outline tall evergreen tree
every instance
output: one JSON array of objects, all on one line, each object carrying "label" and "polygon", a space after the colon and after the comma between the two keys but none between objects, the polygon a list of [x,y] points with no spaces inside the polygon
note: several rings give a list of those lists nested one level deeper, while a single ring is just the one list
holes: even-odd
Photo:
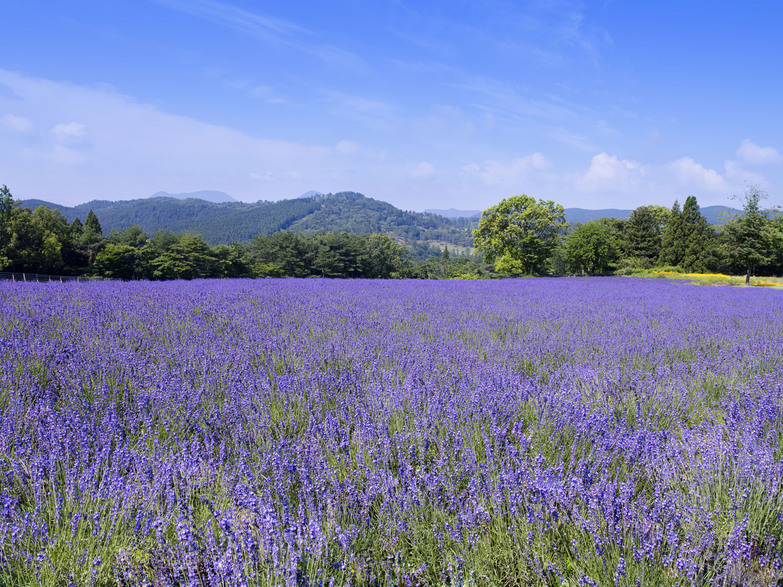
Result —
[{"label": "tall evergreen tree", "polygon": [[659,261],[662,265],[678,266],[684,256],[683,219],[682,212],[680,208],[679,201],[675,200],[669,215],[661,240],[661,251]]},{"label": "tall evergreen tree", "polygon": [[683,257],[680,264],[685,271],[703,271],[705,267],[705,255],[713,240],[714,232],[705,217],[701,214],[699,206],[695,197],[691,195],[687,198],[683,207],[682,215],[683,237],[684,243]]},{"label": "tall evergreen tree", "polygon": [[624,226],[623,245],[625,256],[639,260],[643,265],[650,267],[659,259],[661,248],[661,237],[670,212],[662,206],[645,205],[638,207],[632,211]]},{"label": "tall evergreen tree", "polygon": [[99,221],[93,210],[89,210],[89,211],[84,224],[85,229],[88,229],[101,236],[103,235],[101,226]]},{"label": "tall evergreen tree", "polygon": [[105,243],[100,223],[94,212],[90,210],[85,220],[80,239],[78,242],[79,247],[84,251],[87,256],[89,266],[94,263],[98,253],[101,251]]},{"label": "tall evergreen tree", "polygon": [[660,262],[665,265],[677,266],[687,271],[699,271],[704,270],[706,262],[706,253],[711,244],[714,233],[705,217],[701,214],[699,206],[695,197],[691,195],[686,198],[685,203],[681,212],[677,200],[673,206],[662,237]]}]

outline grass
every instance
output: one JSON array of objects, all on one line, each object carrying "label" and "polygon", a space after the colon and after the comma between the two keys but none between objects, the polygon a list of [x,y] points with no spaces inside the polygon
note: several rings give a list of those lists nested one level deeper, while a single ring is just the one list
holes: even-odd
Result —
[{"label": "grass", "polygon": [[[660,270],[651,269],[647,270],[640,270],[634,273],[634,276],[673,279],[681,279],[688,280],[697,285],[728,286],[745,286],[745,275],[737,276],[715,273],[692,273],[669,270]],[[783,278],[759,276],[761,277],[752,277],[749,286],[754,287],[783,287]]]}]

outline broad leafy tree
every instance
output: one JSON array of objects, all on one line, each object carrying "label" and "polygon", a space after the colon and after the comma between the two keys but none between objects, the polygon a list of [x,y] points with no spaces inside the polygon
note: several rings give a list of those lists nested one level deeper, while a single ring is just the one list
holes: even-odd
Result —
[{"label": "broad leafy tree", "polygon": [[751,275],[757,267],[770,263],[774,258],[776,250],[780,248],[781,234],[774,223],[770,221],[768,211],[762,210],[760,201],[768,196],[758,186],[750,185],[745,192],[742,215],[727,222],[724,228],[724,234],[728,248],[728,255],[734,262],[745,270],[746,276],[745,283],[749,284]]},{"label": "broad leafy tree", "polygon": [[524,194],[506,199],[484,211],[479,222],[478,228],[473,231],[474,245],[477,251],[483,252],[486,260],[494,265],[496,270],[503,274],[515,276],[524,275],[535,275],[543,273],[548,259],[561,241],[568,224],[565,220],[563,207],[551,201],[537,200]]},{"label": "broad leafy tree", "polygon": [[149,239],[149,237],[139,224],[134,224],[129,227],[120,231],[116,230],[112,230],[109,235],[108,240],[115,244],[122,244],[138,248],[144,247]]},{"label": "broad leafy tree", "polygon": [[11,265],[10,254],[10,245],[12,233],[12,226],[14,211],[18,204],[14,199],[10,191],[6,185],[0,186],[0,271]]},{"label": "broad leafy tree", "polygon": [[579,224],[569,233],[564,242],[564,257],[570,273],[601,274],[608,272],[612,263],[618,258],[619,254],[618,244],[606,224],[598,221],[590,221],[584,224]]},{"label": "broad leafy tree", "polygon": [[95,271],[100,275],[110,278],[128,280],[140,277],[139,273],[138,262],[140,255],[139,249],[126,244],[116,244],[110,242],[98,253],[94,265]]}]

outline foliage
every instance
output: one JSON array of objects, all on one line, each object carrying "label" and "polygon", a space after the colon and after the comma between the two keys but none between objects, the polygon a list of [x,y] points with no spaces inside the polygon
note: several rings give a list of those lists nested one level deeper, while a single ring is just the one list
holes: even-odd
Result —
[{"label": "foliage", "polygon": [[94,265],[94,269],[98,274],[108,278],[128,280],[133,279],[137,279],[141,277],[141,273],[139,264],[140,258],[139,250],[135,247],[125,244],[117,244],[109,242],[97,255]]},{"label": "foliage", "polygon": [[770,221],[769,213],[761,209],[760,201],[768,196],[757,186],[751,185],[746,190],[744,199],[742,215],[738,218],[728,221],[723,229],[728,249],[728,257],[744,268],[746,275],[746,284],[750,281],[751,274],[757,267],[769,263],[774,257],[775,251],[780,249],[783,236],[775,224]]},{"label": "foliage", "polygon": [[474,246],[477,251],[483,252],[487,261],[494,264],[496,272],[510,275],[535,275],[544,272],[547,260],[562,239],[562,235],[568,226],[564,219],[564,211],[562,206],[551,201],[538,200],[523,194],[506,199],[484,211],[477,227],[473,232]]},{"label": "foliage", "polygon": [[[189,279],[211,277],[250,277],[413,278],[433,279],[484,278],[535,273],[561,275],[570,273],[631,275],[668,265],[683,271],[741,272],[783,275],[783,215],[760,210],[761,191],[751,189],[742,216],[729,220],[718,234],[706,222],[694,197],[689,195],[681,211],[677,201],[670,212],[659,206],[640,206],[626,220],[604,217],[575,227],[564,240],[562,206],[522,196],[511,198],[486,211],[476,232],[479,257],[473,257],[473,250],[459,234],[469,235],[470,219],[448,220],[438,216],[409,213],[352,192],[288,201],[276,209],[287,214],[307,202],[309,220],[289,218],[292,229],[254,237],[249,244],[232,243],[213,246],[200,234],[157,229],[151,237],[139,223],[111,229],[107,238],[97,212],[114,210],[112,202],[92,202],[83,224],[78,215],[68,225],[67,208],[39,205],[33,210],[19,206],[6,186],[0,187],[0,269],[16,272],[73,275],[93,274],[100,277],[123,279]],[[317,227],[343,223],[353,230],[376,226],[386,230],[361,235],[346,231],[312,232]],[[166,205],[182,201],[165,198],[151,199]],[[196,206],[228,206],[232,205],[194,202]]]},{"label": "foliage", "polygon": [[624,225],[623,248],[624,256],[638,260],[649,267],[653,266],[660,256],[662,234],[670,212],[661,206],[652,206],[646,205],[635,208]]},{"label": "foliage", "polygon": [[363,235],[356,235],[345,233],[323,233],[307,235],[286,231],[265,237],[257,235],[247,248],[247,261],[256,269],[258,276],[329,277],[391,278],[401,276],[410,264],[404,247],[387,235],[379,233]]},{"label": "foliage", "polygon": [[14,211],[18,204],[14,199],[10,191],[6,185],[0,186],[0,270],[3,270],[11,264],[10,254],[11,255],[10,245],[13,229],[12,224],[14,215]]},{"label": "foliage", "polygon": [[709,263],[709,256],[715,240],[715,232],[701,213],[695,196],[688,196],[681,212],[677,200],[672,208],[662,235],[660,261],[664,265],[678,266],[687,271],[703,271]]},{"label": "foliage", "polygon": [[149,239],[148,234],[143,230],[141,226],[137,224],[134,224],[123,230],[112,229],[107,240],[115,244],[120,244],[138,248],[143,247]]},{"label": "foliage", "polygon": [[[475,227],[476,220],[462,218],[450,219],[433,214],[403,211],[389,204],[352,192],[342,192],[336,194],[290,199],[273,202],[239,203],[215,203],[194,199],[179,200],[167,197],[159,197],[116,202],[94,201],[71,208],[59,207],[68,220],[82,216],[92,210],[99,216],[104,229],[110,233],[123,231],[135,224],[150,235],[160,230],[181,233],[199,234],[211,245],[249,242],[257,235],[265,236],[287,230],[306,234],[346,232],[352,234],[386,233],[399,242],[411,245],[418,242],[429,243],[447,243],[453,246],[472,247],[471,229]],[[29,201],[31,208],[40,205],[41,201]]]},{"label": "foliage", "polygon": [[619,244],[604,222],[591,221],[585,224],[579,224],[569,233],[564,242],[564,255],[566,263],[570,272],[592,275],[597,274],[604,274],[608,272],[612,264],[619,256]]},{"label": "foliage", "polygon": [[439,257],[431,257],[415,265],[406,276],[418,279],[485,279],[494,276],[493,268],[481,260],[464,256],[451,255],[446,246]]},{"label": "foliage", "polygon": [[459,246],[470,246],[472,242],[470,229],[475,226],[475,220],[463,218],[450,219],[433,214],[403,211],[387,203],[369,198],[354,192],[343,192],[321,198],[321,207],[309,215],[290,224],[290,230],[307,234],[338,232],[345,232],[353,234],[385,233],[407,244],[418,242],[444,242]]}]

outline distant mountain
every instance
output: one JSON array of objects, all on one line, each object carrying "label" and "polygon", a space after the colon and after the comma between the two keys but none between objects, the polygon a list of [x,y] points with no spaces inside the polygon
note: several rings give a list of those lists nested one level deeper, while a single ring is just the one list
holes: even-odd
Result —
[{"label": "distant mountain", "polygon": [[200,198],[180,199],[169,197],[157,197],[120,201],[95,200],[73,207],[59,206],[39,200],[25,200],[20,203],[28,209],[43,205],[59,209],[70,223],[77,216],[84,222],[89,210],[94,210],[106,235],[112,230],[121,230],[138,223],[149,235],[161,229],[177,233],[188,232],[201,234],[208,243],[214,244],[250,241],[256,234],[266,235],[285,230],[311,234],[317,232],[345,232],[357,234],[376,232],[384,232],[408,244],[443,244],[456,247],[471,247],[474,222],[467,219],[449,219],[438,215],[403,211],[389,204],[352,192],[343,192],[335,194],[316,195],[275,202],[260,201],[252,204],[239,202],[213,203]]},{"label": "distant mountain", "polygon": [[626,219],[630,216],[631,210],[609,209],[602,209],[594,210],[578,208],[565,208],[565,220],[573,226],[579,223],[583,224],[592,220],[596,220],[604,217],[611,218]]},{"label": "distant mountain", "polygon": [[425,213],[435,214],[449,218],[479,218],[483,212],[479,210],[464,210],[452,208],[447,209],[424,209]]},{"label": "distant mountain", "polygon": [[[579,208],[564,208],[566,221],[573,225],[606,217],[624,219],[629,217],[632,210],[614,209],[599,209],[595,210]],[[742,212],[738,210],[724,206],[709,206],[700,210],[710,224],[721,225],[729,218]],[[425,213],[437,214],[449,218],[480,218],[482,212],[477,210],[463,210],[451,208],[449,209],[426,209]]]},{"label": "distant mountain", "polygon": [[[201,197],[181,199],[169,196],[119,201],[94,200],[71,208],[38,200],[23,200],[20,205],[33,209],[42,205],[59,210],[70,223],[77,216],[84,222],[90,209],[95,212],[106,235],[112,230],[122,230],[137,223],[150,235],[161,229],[178,233],[188,232],[201,234],[209,244],[248,242],[256,235],[266,235],[285,230],[311,234],[319,232],[346,232],[356,234],[382,232],[410,245],[447,245],[455,250],[472,247],[472,230],[477,226],[479,216],[467,217],[455,214],[475,211],[445,210],[455,215],[450,218],[440,214],[403,211],[388,203],[370,198],[356,192],[344,192],[323,195],[317,192],[308,192],[308,196],[274,202],[260,201],[255,203],[229,202],[212,202]],[[566,220],[573,226],[603,217],[628,218],[632,210],[607,209],[595,210],[568,207],[565,211]],[[708,206],[700,210],[711,224],[722,224],[727,217],[741,211],[723,206]],[[223,193],[219,192],[195,192],[190,195]]]},{"label": "distant mountain", "polygon": [[180,200],[193,199],[199,199],[214,203],[236,202],[238,201],[226,193],[221,191],[200,190],[202,191],[184,193],[172,194],[162,191],[153,194],[150,198],[156,198],[167,197]]},{"label": "distant mountain", "polygon": [[37,199],[28,199],[20,202],[20,206],[28,208],[32,210],[40,206],[45,206],[49,208],[54,210],[58,210],[62,213],[67,216],[66,211],[71,209],[69,207],[62,205],[48,202],[43,200]]},{"label": "distant mountain", "polygon": [[[623,219],[627,219],[633,210],[611,209],[590,210],[579,208],[566,208],[565,213],[566,221],[574,225],[578,223],[583,223],[605,217]],[[710,224],[721,226],[726,220],[742,213],[741,210],[736,209],[725,206],[708,206],[699,209],[701,213]]]},{"label": "distant mountain", "polygon": [[708,206],[700,209],[700,211],[710,224],[717,225],[723,225],[727,220],[732,218],[741,214],[741,210],[725,206],[719,206]]}]

